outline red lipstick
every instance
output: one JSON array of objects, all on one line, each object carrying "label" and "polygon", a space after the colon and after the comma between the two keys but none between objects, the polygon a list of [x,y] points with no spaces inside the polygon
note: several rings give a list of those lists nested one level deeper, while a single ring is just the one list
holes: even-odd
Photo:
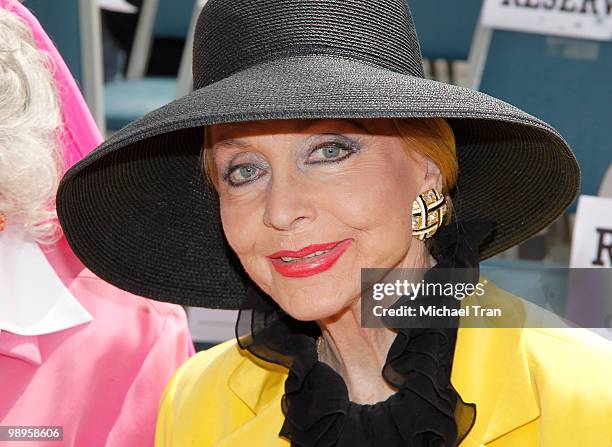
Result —
[{"label": "red lipstick", "polygon": [[[332,267],[349,246],[353,239],[346,239],[344,240],[320,244],[311,244],[297,251],[282,250],[274,253],[268,256],[275,270],[281,274],[288,277],[303,277],[313,275],[325,271]],[[314,256],[313,254],[320,251],[327,251]],[[293,261],[288,259],[293,257]],[[313,256],[305,258],[309,255]]]}]

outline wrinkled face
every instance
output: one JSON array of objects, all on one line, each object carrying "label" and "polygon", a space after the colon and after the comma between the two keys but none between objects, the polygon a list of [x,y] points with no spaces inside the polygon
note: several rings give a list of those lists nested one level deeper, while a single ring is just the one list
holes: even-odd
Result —
[{"label": "wrinkled face", "polygon": [[222,224],[228,241],[251,278],[289,314],[298,320],[318,320],[338,314],[357,301],[360,295],[360,269],[370,267],[400,267],[421,242],[411,237],[411,205],[417,194],[428,187],[428,168],[432,163],[418,153],[406,150],[406,143],[399,137],[390,119],[370,120],[280,120],[216,125],[211,128],[213,155],[218,177]]}]

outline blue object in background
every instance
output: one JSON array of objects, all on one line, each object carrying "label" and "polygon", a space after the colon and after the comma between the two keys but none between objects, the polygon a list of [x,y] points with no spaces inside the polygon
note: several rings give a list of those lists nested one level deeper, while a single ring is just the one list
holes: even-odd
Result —
[{"label": "blue object in background", "polygon": [[80,40],[80,34],[79,11],[78,0],[26,0],[22,3],[31,10],[54,43],[71,72],[73,76],[82,87],[83,83]]},{"label": "blue object in background", "polygon": [[[492,34],[487,58],[483,70],[479,90],[507,101],[544,120],[556,128],[572,147],[581,168],[581,194],[596,195],[606,170],[612,161],[612,145],[610,119],[612,100],[612,43],[496,30]],[[575,212],[576,206],[575,202],[567,211]]]},{"label": "blue object in background", "polygon": [[407,0],[412,13],[422,52],[424,58],[429,59],[467,60],[483,0]]},{"label": "blue object in background", "polygon": [[194,4],[194,0],[175,0],[171,1],[165,0],[160,0],[159,3],[153,33],[155,37],[173,38],[180,39],[185,39],[187,35],[192,15]]},{"label": "blue object in background", "polygon": [[[105,85],[104,96],[107,128],[111,130],[117,130],[150,112],[176,99],[178,95],[178,83],[176,77],[148,77],[143,74],[133,79],[120,79],[109,82]],[[154,19],[151,39],[158,37],[186,39],[188,34],[194,8],[195,0],[159,0]],[[135,57],[139,49],[133,48],[131,57]],[[139,20],[145,20],[142,15]],[[145,55],[147,60],[149,55]]]},{"label": "blue object in background", "polygon": [[160,107],[176,99],[177,89],[176,77],[144,77],[138,79],[113,81],[105,85],[104,96],[106,111],[106,124],[108,129],[117,130],[147,113]]}]

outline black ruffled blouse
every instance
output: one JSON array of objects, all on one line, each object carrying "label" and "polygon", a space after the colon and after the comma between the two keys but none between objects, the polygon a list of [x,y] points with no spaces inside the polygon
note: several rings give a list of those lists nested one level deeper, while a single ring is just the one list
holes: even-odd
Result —
[{"label": "black ruffled blouse", "polygon": [[[449,381],[457,333],[456,326],[451,328],[397,328],[397,335],[388,352],[382,375],[398,391],[385,400],[374,404],[358,404],[350,401],[346,385],[342,377],[328,365],[318,360],[316,341],[321,332],[316,322],[301,322],[288,315],[267,295],[255,286],[251,286],[241,307],[236,325],[236,334],[239,345],[261,359],[284,366],[289,369],[281,405],[286,418],[278,434],[289,439],[292,446],[311,447],[329,446],[340,447],[380,446],[451,447],[459,445],[473,426],[476,415],[476,404],[464,402]],[[438,268],[469,267],[478,272],[478,247],[495,226],[493,221],[482,219],[466,222],[454,222],[441,228],[429,242],[429,251],[438,263],[426,272],[435,272]]]}]

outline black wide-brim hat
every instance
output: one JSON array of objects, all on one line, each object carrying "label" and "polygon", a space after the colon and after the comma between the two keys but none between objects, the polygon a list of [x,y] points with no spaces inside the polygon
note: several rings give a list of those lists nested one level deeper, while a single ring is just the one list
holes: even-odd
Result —
[{"label": "black wide-brim hat", "polygon": [[217,192],[202,177],[203,125],[273,119],[445,117],[455,133],[459,166],[458,183],[451,196],[458,219],[491,218],[497,223],[493,237],[479,249],[484,260],[532,236],[552,222],[574,200],[579,184],[579,166],[567,143],[551,126],[511,105],[477,91],[425,79],[419,45],[409,9],[403,0],[209,0],[198,19],[193,48],[194,91],[156,110],[120,130],[67,172],[58,188],[57,213],[68,242],[82,262],[104,280],[137,295],[186,305],[230,309],[238,308],[250,280],[226,240],[221,225]]}]

